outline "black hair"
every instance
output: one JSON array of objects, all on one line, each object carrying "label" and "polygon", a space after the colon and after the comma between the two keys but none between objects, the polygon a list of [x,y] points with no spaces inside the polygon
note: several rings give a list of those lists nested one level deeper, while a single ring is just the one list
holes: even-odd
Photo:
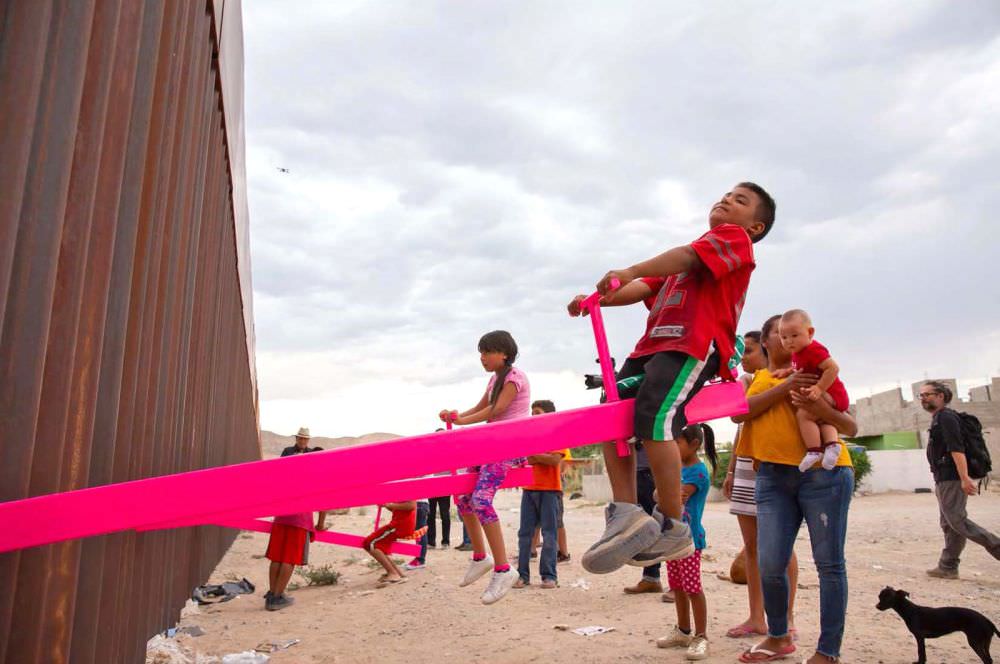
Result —
[{"label": "black hair", "polygon": [[749,331],[744,334],[744,339],[748,338],[754,341],[759,345],[764,356],[766,359],[768,356],[767,349],[762,343],[762,335],[760,331],[755,330]]},{"label": "black hair", "polygon": [[953,396],[953,394],[949,386],[945,382],[934,380],[924,382],[924,385],[933,388],[938,393],[944,396],[944,401],[946,405],[951,403]]},{"label": "black hair", "polygon": [[770,332],[774,325],[778,324],[782,317],[781,313],[776,315],[772,316],[765,321],[761,328],[761,332],[762,340],[766,340],[770,336]]},{"label": "black hair", "polygon": [[765,189],[753,182],[741,182],[736,186],[749,189],[755,193],[759,199],[755,214],[755,220],[764,223],[764,230],[758,235],[752,238],[752,242],[755,243],[763,239],[770,231],[774,223],[776,211],[776,204],[773,198]]},{"label": "black hair", "polygon": [[689,442],[698,446],[704,444],[705,452],[711,466],[711,476],[715,476],[718,463],[718,457],[715,445],[715,439],[714,432],[710,426],[706,424],[696,424],[685,427],[679,435]]},{"label": "black hair", "polygon": [[482,336],[478,344],[479,353],[492,352],[500,352],[506,355],[505,366],[498,374],[489,398],[489,404],[494,405],[503,387],[504,381],[518,355],[518,347],[510,333],[503,330],[494,330]]},{"label": "black hair", "polygon": [[536,407],[546,413],[550,413],[557,412],[553,402],[550,400],[536,400],[531,404],[531,408],[533,411]]}]

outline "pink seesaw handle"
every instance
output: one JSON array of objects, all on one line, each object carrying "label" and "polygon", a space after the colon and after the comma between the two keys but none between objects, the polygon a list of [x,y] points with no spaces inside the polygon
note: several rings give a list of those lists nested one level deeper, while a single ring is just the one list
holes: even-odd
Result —
[{"label": "pink seesaw handle", "polygon": [[[588,311],[591,321],[596,344],[606,398],[608,402],[619,401],[619,395],[601,312],[600,303],[601,294],[595,291],[581,302],[581,309]],[[629,456],[630,449],[625,439],[621,438],[616,441],[617,454],[621,457]],[[611,279],[611,290],[617,290],[620,286],[619,279]]]},{"label": "pink seesaw handle", "polygon": [[379,505],[376,513],[374,525],[375,529],[378,529],[382,512],[382,508],[383,509],[381,505]]},{"label": "pink seesaw handle", "polygon": [[[453,427],[453,420],[450,413],[449,416],[445,423],[446,425],[446,430],[451,431]],[[451,472],[452,475],[456,475],[458,470],[452,469]]]}]

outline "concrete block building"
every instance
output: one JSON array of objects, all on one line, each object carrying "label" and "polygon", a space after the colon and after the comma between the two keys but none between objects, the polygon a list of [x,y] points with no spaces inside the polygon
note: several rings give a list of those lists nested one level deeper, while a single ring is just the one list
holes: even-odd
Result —
[{"label": "concrete block building", "polygon": [[[859,433],[855,441],[873,450],[887,450],[926,449],[931,418],[922,408],[917,397],[920,388],[925,381],[921,380],[910,385],[909,401],[904,396],[902,388],[881,392],[865,398],[858,399],[851,409],[859,424]],[[951,407],[958,411],[972,413],[982,422],[985,438],[994,462],[994,477],[1000,477],[1000,378],[992,378],[988,384],[974,387],[970,390],[966,399],[961,399],[955,378],[937,379],[949,385],[955,395]]]}]

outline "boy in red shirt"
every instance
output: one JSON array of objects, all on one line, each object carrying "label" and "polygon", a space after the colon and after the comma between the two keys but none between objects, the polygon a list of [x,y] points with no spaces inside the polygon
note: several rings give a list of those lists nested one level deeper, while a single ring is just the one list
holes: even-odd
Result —
[{"label": "boy in red shirt", "polygon": [[384,568],[386,573],[380,578],[379,587],[405,582],[406,578],[402,572],[389,555],[391,544],[396,541],[413,535],[416,525],[416,501],[410,501],[385,503],[381,506],[393,512],[390,522],[378,528],[364,539],[363,548]]},{"label": "boy in red shirt", "polygon": [[[802,390],[803,395],[813,402],[822,398],[839,411],[847,411],[850,404],[849,396],[843,383],[839,378],[839,367],[825,346],[813,339],[815,331],[809,316],[803,309],[793,309],[783,314],[779,324],[779,330],[782,346],[792,353],[792,370],[819,376],[819,380],[816,384]],[[840,455],[839,433],[834,426],[818,420],[807,409],[799,408],[796,412],[800,433],[807,452],[798,467],[804,473],[820,461],[824,469],[833,470]],[[774,372],[775,377],[783,377],[792,371]]]},{"label": "boy in red shirt", "polygon": [[[675,440],[687,423],[683,408],[709,378],[718,375],[727,380],[736,379],[729,367],[737,328],[751,274],[755,266],[752,244],[763,238],[773,226],[775,205],[770,195],[757,184],[746,182],[737,185],[712,207],[709,216],[710,230],[691,244],[677,247],[626,269],[609,271],[597,285],[604,305],[616,306],[640,302],[655,294],[645,333],[619,372],[618,379],[646,375],[635,396],[635,436],[644,443],[658,492],[657,506],[650,517],[636,503],[635,456],[617,457],[614,442],[605,442],[603,451],[614,499],[606,511],[605,534],[583,555],[582,564],[590,573],[608,573],[628,564],[644,567],[659,562],[684,558],[695,551],[689,528],[681,519],[682,514],[679,452]],[[579,315],[582,294],[569,303],[570,315]],[[622,285],[616,292],[609,288],[614,278]]]}]

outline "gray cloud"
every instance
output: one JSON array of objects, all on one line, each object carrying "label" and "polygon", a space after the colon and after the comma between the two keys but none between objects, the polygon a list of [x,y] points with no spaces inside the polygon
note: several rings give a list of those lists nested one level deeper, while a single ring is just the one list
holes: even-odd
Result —
[{"label": "gray cloud", "polygon": [[[333,351],[344,372],[374,378],[393,373],[430,385],[453,383],[478,370],[474,350],[479,334],[500,326],[514,331],[532,368],[540,371],[587,370],[593,353],[588,325],[562,313],[568,296],[588,289],[609,268],[627,265],[700,235],[711,203],[735,182],[752,177],[778,199],[779,217],[774,233],[757,247],[759,261],[742,327],[755,326],[773,311],[800,305],[813,311],[820,335],[839,357],[850,387],[907,381],[933,366],[971,377],[1000,369],[996,338],[1000,294],[992,254],[1000,140],[993,126],[1000,99],[1000,9],[996,2],[897,2],[880,4],[808,2],[770,6],[709,2],[688,6],[663,3],[246,3],[247,133],[258,349],[273,355]],[[608,315],[609,333],[619,354],[631,347],[643,328],[641,311]],[[261,377],[262,398],[268,399],[267,375]]]}]

